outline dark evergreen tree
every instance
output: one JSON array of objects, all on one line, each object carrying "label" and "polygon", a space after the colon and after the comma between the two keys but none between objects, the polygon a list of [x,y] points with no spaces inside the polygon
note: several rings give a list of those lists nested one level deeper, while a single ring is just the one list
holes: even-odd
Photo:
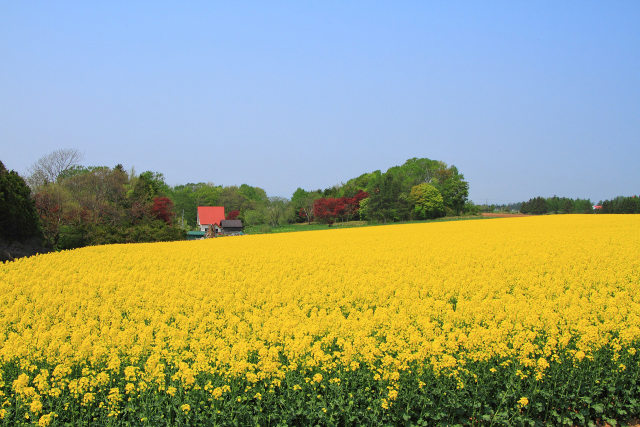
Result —
[{"label": "dark evergreen tree", "polygon": [[18,173],[12,170],[8,171],[0,160],[0,235],[5,238],[11,240],[21,240],[32,237],[41,235],[39,225],[39,221],[34,202],[30,196],[30,190],[25,181]]}]

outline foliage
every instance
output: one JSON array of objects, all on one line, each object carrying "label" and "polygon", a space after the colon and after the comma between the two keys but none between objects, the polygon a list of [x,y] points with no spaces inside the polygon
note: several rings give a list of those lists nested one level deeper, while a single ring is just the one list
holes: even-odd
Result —
[{"label": "foliage", "polygon": [[408,198],[408,193],[403,192],[401,176],[395,173],[387,173],[385,174],[376,174],[369,182],[369,200],[366,207],[367,219],[386,223],[390,221],[399,221],[409,219],[411,212],[411,207]]},{"label": "foliage", "polygon": [[293,222],[294,213],[287,199],[279,197],[269,197],[268,204],[266,207],[266,216],[268,223],[271,227],[276,227],[285,223]]},{"label": "foliage", "polygon": [[244,224],[248,226],[253,226],[267,223],[267,212],[265,207],[260,209],[255,209],[246,211],[244,215]]},{"label": "foliage", "polygon": [[606,213],[629,214],[635,214],[640,213],[640,197],[636,196],[628,197],[619,196],[611,200],[606,200],[598,204],[602,206],[602,208],[599,213]]},{"label": "foliage", "polygon": [[479,215],[480,213],[480,206],[479,206],[475,204],[471,201],[466,201],[463,208],[463,213],[466,215]]},{"label": "foliage", "polygon": [[133,179],[130,186],[131,188],[129,195],[130,199],[134,200],[140,203],[147,203],[152,201],[156,197],[169,195],[169,186],[165,183],[163,174],[158,172],[146,171]]},{"label": "foliage", "polygon": [[291,203],[296,215],[295,220],[297,222],[307,222],[309,225],[314,218],[314,206],[315,200],[321,198],[321,194],[319,191],[313,192],[308,192],[301,188],[297,188],[293,194],[291,199]]},{"label": "foliage", "polygon": [[233,220],[237,219],[240,213],[240,211],[238,210],[234,210],[228,213],[227,214],[225,219],[228,220]]},{"label": "foliage", "polygon": [[537,215],[550,213],[553,214],[587,213],[593,213],[592,202],[587,199],[572,199],[563,197],[554,196],[550,198],[538,197],[533,198],[526,202],[521,202],[519,209],[521,213],[532,214]]},{"label": "foliage", "polygon": [[455,166],[448,169],[451,173],[440,183],[439,190],[443,198],[443,204],[446,199],[446,206],[453,211],[456,215],[460,215],[463,211],[468,195],[469,184],[464,180],[464,176],[460,174]]},{"label": "foliage", "polygon": [[35,206],[37,211],[45,240],[51,248],[58,248],[58,242],[60,238],[61,227],[65,225],[77,224],[80,217],[80,209],[77,203],[73,201],[69,190],[59,185],[53,184],[42,187],[40,191],[34,195]]},{"label": "foliage", "polygon": [[152,212],[155,217],[163,221],[168,225],[172,225],[172,220],[175,215],[173,211],[173,202],[167,197],[155,197],[153,200],[153,205],[151,209]]},{"label": "foliage", "polygon": [[147,172],[130,178],[119,164],[112,169],[107,167],[75,167],[58,176],[57,182],[42,185],[34,197],[36,208],[40,218],[45,239],[54,249],[69,249],[86,245],[147,241],[173,240],[182,238],[185,232],[172,226],[174,216],[173,201],[164,195],[168,190],[161,173]]},{"label": "foliage", "polygon": [[343,222],[348,220],[357,219],[359,216],[360,202],[370,196],[365,191],[360,190],[352,197],[326,198],[320,198],[315,200],[313,204],[313,214],[314,218],[323,223],[327,223],[331,224],[340,218]]},{"label": "foliage", "polygon": [[[0,391],[0,417],[3,424],[110,425],[250,425],[452,425],[461,424],[532,425],[582,425],[629,420],[640,415],[640,297],[637,291],[640,276],[635,249],[640,245],[640,218],[634,216],[568,215],[496,220],[402,225],[144,245],[97,246],[18,260],[0,268]],[[168,229],[163,221],[155,220],[160,229]]]},{"label": "foliage", "polygon": [[429,184],[436,188],[442,196],[445,209],[452,215],[460,215],[463,211],[468,195],[468,184],[455,166],[448,166],[445,162],[424,158],[413,158],[406,161],[403,165],[390,168],[384,173],[377,171],[365,174],[351,180],[339,187],[335,192],[346,197],[354,195],[357,191],[362,190],[369,194],[369,198],[361,212],[360,216],[371,221],[385,222],[394,221],[405,221],[413,218],[414,211],[410,197],[411,190],[414,186],[424,183]]},{"label": "foliage", "polygon": [[[224,206],[227,212],[239,211],[237,218],[242,220],[246,223],[246,216],[249,211],[265,211],[269,203],[266,193],[262,188],[249,186],[243,183],[240,187],[234,186],[225,187],[211,183],[188,184],[175,186],[169,190],[169,196],[173,201],[175,206],[174,209],[180,216],[184,211],[184,216],[188,224],[196,225],[197,221],[197,206]],[[253,217],[249,220],[256,220],[256,215],[248,214]]]},{"label": "foliage", "polygon": [[422,183],[412,187],[409,197],[413,204],[413,210],[417,219],[429,219],[444,216],[445,208],[442,195],[440,193],[434,186],[426,183]]},{"label": "foliage", "polygon": [[503,212],[504,213],[515,213],[519,212],[522,205],[522,201],[517,203],[499,204],[481,204],[477,205],[480,212],[491,213]]},{"label": "foliage", "polygon": [[12,240],[23,240],[30,237],[40,236],[39,222],[34,203],[30,196],[30,190],[24,180],[19,176],[17,172],[7,170],[2,162],[0,162],[0,237]]},{"label": "foliage", "polygon": [[536,215],[545,214],[548,212],[548,205],[546,199],[542,197],[536,197],[531,199],[527,202],[522,203],[520,210],[523,213],[528,214],[532,214]]}]

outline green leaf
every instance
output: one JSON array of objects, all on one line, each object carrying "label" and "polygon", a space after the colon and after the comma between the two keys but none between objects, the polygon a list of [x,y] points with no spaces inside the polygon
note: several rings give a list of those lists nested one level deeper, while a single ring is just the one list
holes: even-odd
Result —
[{"label": "green leaf", "polygon": [[595,411],[599,413],[603,413],[604,411],[604,405],[599,403],[592,405],[592,407]]}]

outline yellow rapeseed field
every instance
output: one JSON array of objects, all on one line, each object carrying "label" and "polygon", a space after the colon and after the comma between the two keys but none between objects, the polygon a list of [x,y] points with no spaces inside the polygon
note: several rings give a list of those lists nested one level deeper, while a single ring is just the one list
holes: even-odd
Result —
[{"label": "yellow rapeseed field", "polygon": [[[535,406],[537,390],[551,387],[547,374],[556,368],[569,378],[606,348],[617,378],[637,371],[636,345],[640,339],[640,215],[558,215],[537,217],[399,225],[163,243],[97,246],[31,257],[0,265],[0,414],[5,420],[47,423],[65,420],[133,420],[144,424],[150,418],[140,415],[150,396],[162,396],[169,408],[163,423],[201,422],[233,405],[253,413],[272,396],[281,396],[289,406],[299,392],[302,400],[321,400],[319,416],[331,416],[320,423],[345,422],[331,406],[331,399],[353,403],[353,394],[367,387],[372,395],[362,411],[394,411],[405,393],[418,395],[429,379],[451,383],[451,393],[474,397],[472,389],[492,375],[518,384],[500,406],[511,408],[511,421]],[[498,404],[483,403],[472,416],[500,414]],[[548,406],[536,420],[561,409]],[[596,414],[604,411],[587,402]],[[496,397],[480,396],[488,403]],[[368,378],[355,380],[356,372]],[[136,404],[134,415],[127,407]]]}]

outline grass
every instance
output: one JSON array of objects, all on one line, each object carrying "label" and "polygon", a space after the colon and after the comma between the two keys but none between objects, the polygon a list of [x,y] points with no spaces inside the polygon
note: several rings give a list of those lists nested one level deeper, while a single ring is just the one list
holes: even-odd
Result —
[{"label": "grass", "polygon": [[299,223],[283,225],[277,227],[273,227],[266,225],[250,226],[246,226],[244,230],[244,234],[259,234],[278,233],[306,231],[363,227],[400,224],[419,223],[444,222],[466,220],[494,219],[489,217],[475,216],[457,216],[455,217],[446,217],[429,220],[420,220],[384,223],[378,223],[363,221],[355,221],[337,222],[331,225],[313,222],[311,224],[305,223]]}]

